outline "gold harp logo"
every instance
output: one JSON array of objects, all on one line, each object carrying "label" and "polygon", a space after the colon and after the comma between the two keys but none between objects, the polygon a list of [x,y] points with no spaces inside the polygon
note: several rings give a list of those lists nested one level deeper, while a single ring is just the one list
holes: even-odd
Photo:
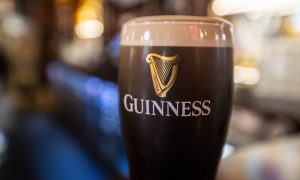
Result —
[{"label": "gold harp logo", "polygon": [[153,85],[156,95],[160,97],[166,97],[167,94],[173,85],[177,76],[179,56],[178,55],[170,56],[162,56],[154,53],[150,53],[146,58],[147,63],[148,62],[150,66],[150,70],[152,78]]}]

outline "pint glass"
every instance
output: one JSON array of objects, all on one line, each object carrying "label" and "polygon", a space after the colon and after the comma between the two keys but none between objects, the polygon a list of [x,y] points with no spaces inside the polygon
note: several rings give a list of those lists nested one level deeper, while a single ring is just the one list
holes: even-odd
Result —
[{"label": "pint glass", "polygon": [[129,162],[130,180],[214,180],[227,131],[232,101],[233,50],[232,45],[232,25],[227,21],[215,18],[188,16],[151,16],[137,18],[127,22],[122,26],[119,71],[120,105],[122,130]]}]

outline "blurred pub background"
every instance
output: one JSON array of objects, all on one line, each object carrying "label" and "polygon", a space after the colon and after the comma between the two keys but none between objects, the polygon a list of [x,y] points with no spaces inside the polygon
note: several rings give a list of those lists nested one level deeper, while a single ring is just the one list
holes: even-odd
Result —
[{"label": "blurred pub background", "polygon": [[122,23],[134,17],[150,15],[205,15],[224,18],[232,22],[235,28],[235,41],[234,80],[235,84],[234,103],[227,143],[224,147],[223,155],[217,180],[300,180],[300,174],[300,4],[300,0],[126,0],[0,0],[0,179],[7,180],[97,180],[124,179],[128,178],[128,166],[120,131],[118,104],[119,103],[117,79],[119,48],[119,34]]}]

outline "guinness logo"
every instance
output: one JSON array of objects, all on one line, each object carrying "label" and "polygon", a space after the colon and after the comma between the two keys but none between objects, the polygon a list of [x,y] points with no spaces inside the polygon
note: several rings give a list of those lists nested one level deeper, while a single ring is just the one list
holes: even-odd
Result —
[{"label": "guinness logo", "polygon": [[152,78],[153,85],[156,95],[160,97],[166,97],[167,94],[173,85],[176,79],[178,70],[178,65],[179,57],[178,55],[170,56],[162,56],[154,53],[150,53],[146,58],[147,63],[148,62],[150,66],[150,70]]}]

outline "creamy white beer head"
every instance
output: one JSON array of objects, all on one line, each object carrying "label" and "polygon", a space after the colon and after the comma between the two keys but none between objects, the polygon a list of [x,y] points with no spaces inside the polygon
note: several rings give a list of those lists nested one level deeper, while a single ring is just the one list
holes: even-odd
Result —
[{"label": "creamy white beer head", "polygon": [[232,24],[225,20],[218,18],[207,17],[191,16],[149,16],[145,17],[141,17],[133,19],[125,23],[122,28],[121,37],[121,45],[140,46],[175,46],[198,47],[232,47],[232,36],[233,32]]}]

